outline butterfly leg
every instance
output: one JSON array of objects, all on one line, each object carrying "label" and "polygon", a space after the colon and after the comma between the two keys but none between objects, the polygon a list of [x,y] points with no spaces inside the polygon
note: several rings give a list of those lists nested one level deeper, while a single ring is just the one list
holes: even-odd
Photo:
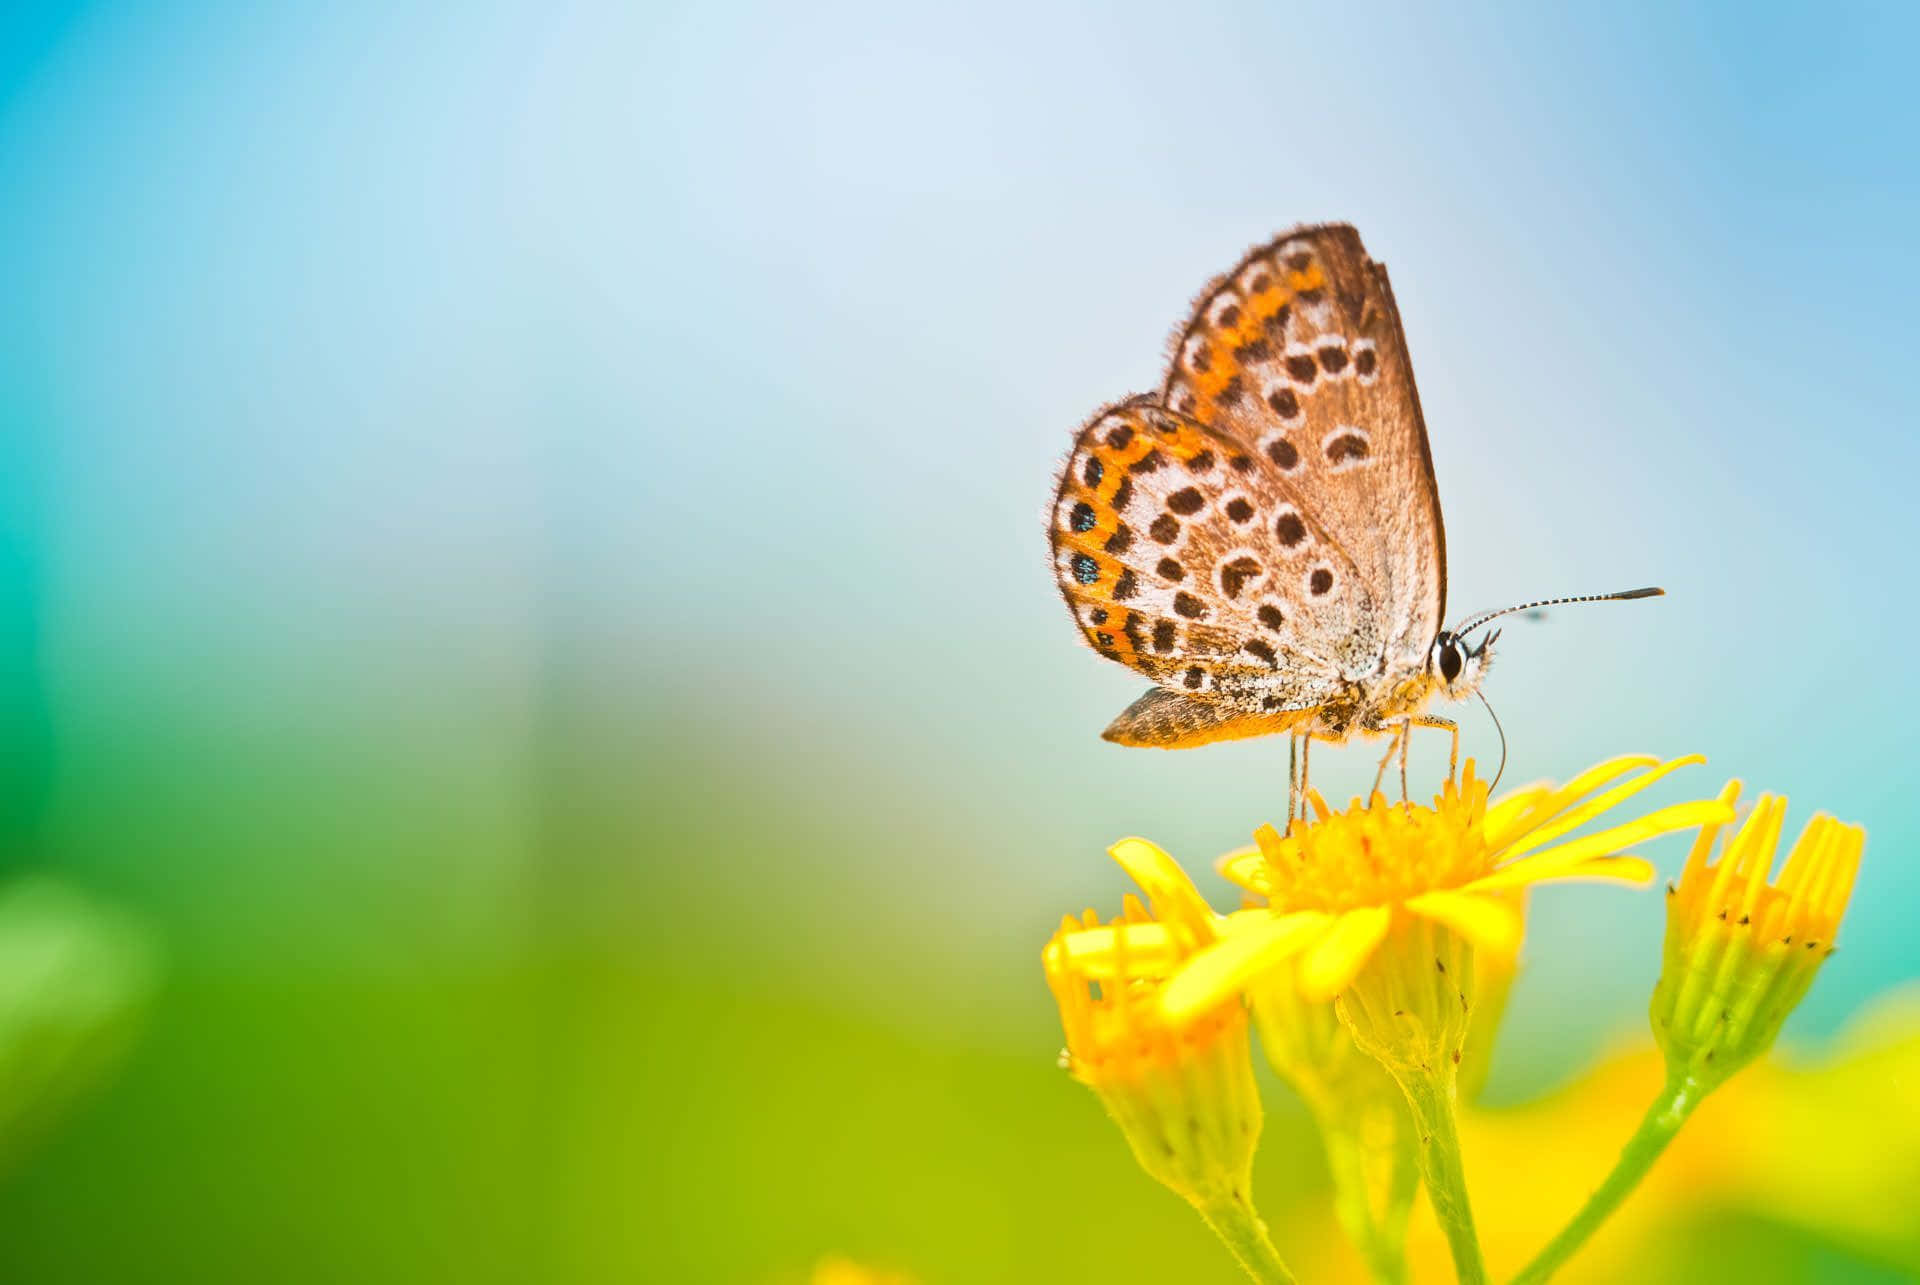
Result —
[{"label": "butterfly leg", "polygon": [[1408,787],[1408,762],[1412,728],[1414,724],[1414,719],[1410,717],[1403,722],[1399,756],[1400,780],[1403,809],[1410,812],[1411,808]]},{"label": "butterfly leg", "polygon": [[1288,824],[1286,828],[1290,832],[1298,804],[1299,794],[1299,783],[1298,772],[1300,748],[1300,737],[1296,731],[1289,735],[1289,795],[1288,810],[1286,816]]},{"label": "butterfly leg", "polygon": [[1308,769],[1312,736],[1310,731],[1302,733],[1301,739],[1300,780],[1300,809],[1299,816],[1304,822],[1308,809],[1309,780]]},{"label": "butterfly leg", "polygon": [[1409,720],[1410,725],[1432,728],[1440,728],[1449,731],[1451,738],[1449,760],[1448,781],[1456,781],[1458,772],[1460,735],[1458,723],[1450,719],[1434,715],[1416,715]]},{"label": "butterfly leg", "polygon": [[1408,727],[1406,722],[1391,725],[1383,725],[1377,729],[1369,729],[1390,732],[1392,738],[1385,753],[1377,765],[1376,776],[1369,797],[1380,792],[1387,768],[1397,753],[1401,754]]}]

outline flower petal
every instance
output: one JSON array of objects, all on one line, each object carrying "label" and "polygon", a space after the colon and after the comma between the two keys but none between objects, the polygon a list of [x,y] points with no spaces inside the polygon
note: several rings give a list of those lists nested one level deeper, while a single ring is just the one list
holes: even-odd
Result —
[{"label": "flower petal", "polygon": [[1250,846],[1226,853],[1216,860],[1216,869],[1224,878],[1243,889],[1263,896],[1268,893],[1270,886],[1268,866],[1262,851],[1258,846]]},{"label": "flower petal", "polygon": [[1477,949],[1493,954],[1510,956],[1518,951],[1523,931],[1523,920],[1517,906],[1493,897],[1451,890],[1440,890],[1409,899],[1405,904],[1409,910],[1455,930]]},{"label": "flower petal", "polygon": [[[1689,755],[1671,760],[1605,792],[1553,820],[1517,837],[1503,849],[1496,850],[1499,857],[1515,857],[1541,848],[1682,767],[1705,762],[1703,755]],[[1596,767],[1575,780],[1577,784],[1602,769]],[[1611,769],[1612,765],[1602,764],[1602,768]]]},{"label": "flower petal", "polygon": [[1161,997],[1162,1012],[1170,1022],[1186,1021],[1222,1003],[1256,975],[1302,949],[1324,934],[1332,917],[1323,912],[1305,911],[1282,915],[1260,912],[1230,919],[1231,933],[1193,956],[1168,982]]},{"label": "flower petal", "polygon": [[[1680,880],[1683,884],[1693,878],[1705,878],[1699,872],[1703,871],[1713,851],[1715,842],[1722,828],[1718,825],[1708,825],[1699,831],[1692,846]],[[1737,778],[1728,782],[1719,795],[1720,801],[1732,807],[1737,805],[1743,785]]]},{"label": "flower petal", "polygon": [[1299,972],[1300,993],[1310,1001],[1330,1000],[1345,988],[1371,955],[1391,924],[1392,910],[1390,906],[1370,906],[1344,913],[1302,959]]},{"label": "flower petal", "polygon": [[1156,919],[1181,926],[1191,931],[1196,945],[1211,943],[1217,935],[1214,927],[1215,913],[1184,870],[1160,847],[1145,839],[1130,836],[1110,846],[1109,852],[1147,895]]},{"label": "flower petal", "polygon": [[1704,800],[1673,805],[1636,820],[1515,861],[1486,876],[1463,886],[1463,891],[1484,892],[1497,891],[1564,877],[1572,870],[1596,858],[1608,856],[1653,837],[1701,825],[1722,824],[1731,819],[1731,808],[1717,800]]},{"label": "flower petal", "polygon": [[1658,765],[1659,758],[1649,755],[1624,755],[1598,764],[1586,770],[1556,790],[1548,790],[1546,798],[1534,800],[1534,806],[1524,812],[1503,810],[1509,799],[1504,798],[1490,807],[1483,834],[1490,849],[1497,852],[1529,831],[1565,811],[1592,793],[1634,769]]},{"label": "flower petal", "polygon": [[1497,846],[1496,841],[1524,832],[1528,824],[1524,819],[1533,816],[1540,804],[1556,793],[1549,783],[1542,782],[1520,787],[1489,803],[1482,825],[1484,834],[1490,844]]},{"label": "flower petal", "polygon": [[1058,963],[1092,979],[1156,977],[1168,974],[1185,954],[1165,924],[1149,922],[1098,927],[1063,933],[1058,940]]},{"label": "flower petal", "polygon": [[1573,867],[1556,878],[1563,880],[1585,880],[1622,882],[1645,887],[1656,879],[1656,870],[1652,863],[1636,856],[1620,855],[1592,859]]}]

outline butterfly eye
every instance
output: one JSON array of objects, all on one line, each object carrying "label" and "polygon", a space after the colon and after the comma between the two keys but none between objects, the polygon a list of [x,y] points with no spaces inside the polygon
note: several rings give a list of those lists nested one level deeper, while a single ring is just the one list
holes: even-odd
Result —
[{"label": "butterfly eye", "polygon": [[1451,638],[1442,640],[1438,648],[1437,661],[1440,672],[1444,680],[1450,684],[1459,676],[1463,667],[1463,658],[1459,649]]}]

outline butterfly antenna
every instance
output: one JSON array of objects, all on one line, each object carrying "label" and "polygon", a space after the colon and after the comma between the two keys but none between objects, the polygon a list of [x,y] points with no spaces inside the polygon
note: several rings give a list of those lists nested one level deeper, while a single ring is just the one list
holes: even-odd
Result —
[{"label": "butterfly antenna", "polygon": [[1605,594],[1564,597],[1535,601],[1481,614],[1455,630],[1456,636],[1463,637],[1470,632],[1483,626],[1492,620],[1506,615],[1550,606],[1580,603],[1630,600],[1664,596],[1665,590],[1659,587],[1644,587]]},{"label": "butterfly antenna", "polygon": [[1490,794],[1497,788],[1507,762],[1507,743],[1501,723],[1484,694],[1476,689],[1476,693],[1494,722],[1501,746],[1501,753],[1499,765],[1496,774],[1488,788]]}]

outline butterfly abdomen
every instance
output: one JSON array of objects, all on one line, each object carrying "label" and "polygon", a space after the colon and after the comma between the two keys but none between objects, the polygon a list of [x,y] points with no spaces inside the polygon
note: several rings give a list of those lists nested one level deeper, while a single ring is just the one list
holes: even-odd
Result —
[{"label": "butterfly abdomen", "polygon": [[1132,747],[1172,749],[1191,748],[1220,741],[1255,737],[1285,731],[1311,718],[1313,711],[1251,712],[1226,704],[1193,700],[1159,688],[1149,690],[1116,718],[1102,734],[1107,741]]}]

